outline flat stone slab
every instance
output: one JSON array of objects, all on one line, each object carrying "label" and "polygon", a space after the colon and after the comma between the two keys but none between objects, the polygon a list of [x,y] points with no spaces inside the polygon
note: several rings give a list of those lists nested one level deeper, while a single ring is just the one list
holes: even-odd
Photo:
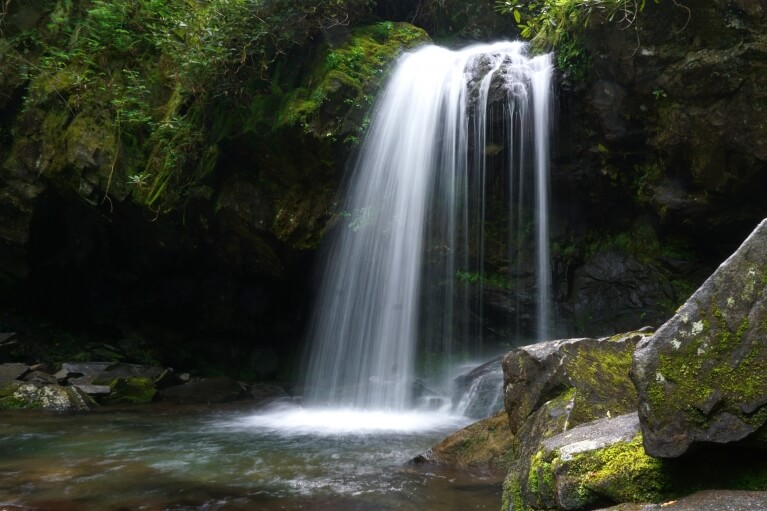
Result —
[{"label": "flat stone slab", "polygon": [[692,495],[675,500],[659,504],[623,504],[597,511],[763,511],[767,510],[767,492],[714,490],[709,490],[696,493]]},{"label": "flat stone slab", "polygon": [[621,442],[629,442],[636,436],[640,429],[640,425],[637,413],[632,413],[612,418],[607,418],[581,425],[563,433],[544,440],[543,444],[545,452],[549,453],[555,450],[559,450],[561,459],[566,461],[576,454],[600,449]]},{"label": "flat stone slab", "polygon": [[111,391],[110,387],[105,385],[81,384],[72,385],[88,395],[100,396],[109,395]]},{"label": "flat stone slab", "polygon": [[28,365],[20,363],[8,363],[4,364],[0,364],[0,383],[11,382],[19,379],[30,370]]}]

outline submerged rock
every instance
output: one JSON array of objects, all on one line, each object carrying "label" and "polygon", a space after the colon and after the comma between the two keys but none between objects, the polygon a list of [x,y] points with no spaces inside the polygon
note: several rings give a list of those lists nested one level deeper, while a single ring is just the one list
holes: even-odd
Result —
[{"label": "submerged rock", "polygon": [[[640,343],[634,357],[632,378],[639,394],[639,413],[647,452],[654,456],[675,457],[685,453],[692,443],[703,442],[726,443],[745,439],[763,427],[767,419],[767,346],[764,340],[767,335],[767,220],[764,220],[742,245],[655,334]],[[752,441],[765,445],[763,436]]]}]

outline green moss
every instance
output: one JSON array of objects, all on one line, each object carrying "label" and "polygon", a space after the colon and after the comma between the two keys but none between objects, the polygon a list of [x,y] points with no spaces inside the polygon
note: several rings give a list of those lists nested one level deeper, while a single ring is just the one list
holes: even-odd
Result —
[{"label": "green moss", "polygon": [[27,400],[23,399],[16,394],[19,385],[12,383],[8,383],[0,385],[0,410],[16,410],[28,408],[39,408],[41,407],[38,402],[38,406],[31,405]]},{"label": "green moss", "polygon": [[527,483],[527,489],[537,500],[543,501],[549,498],[554,492],[554,463],[545,460],[544,452],[540,450],[531,459]]},{"label": "green moss", "polygon": [[641,435],[627,443],[619,443],[603,449],[577,454],[568,463],[568,475],[576,477],[581,485],[580,491],[593,493],[607,498],[614,502],[660,502],[669,496],[671,487],[669,471],[663,461],[649,456],[644,451]]},{"label": "green moss", "polygon": [[304,130],[327,136],[336,136],[343,128],[343,118],[337,117],[351,107],[365,111],[371,106],[373,94],[384,78],[389,65],[400,51],[427,40],[426,34],[421,30],[406,23],[385,22],[353,29],[346,44],[332,49],[325,47],[308,77],[284,97],[277,115],[276,127],[299,124]]},{"label": "green moss", "polygon": [[[757,336],[748,341],[745,335],[752,329],[747,317],[742,318],[735,331],[730,327],[727,318],[718,305],[718,297],[714,295],[709,312],[696,321],[690,321],[691,329],[699,324],[697,333],[677,350],[660,356],[658,372],[648,388],[648,396],[655,413],[675,409],[679,403],[686,403],[695,408],[691,411],[705,427],[707,420],[704,413],[696,413],[695,410],[706,408],[706,403],[717,390],[722,392],[725,406],[739,408],[739,404],[751,402],[767,390],[767,375],[762,369],[763,350]],[[744,346],[744,342],[750,342],[750,346]]]},{"label": "green moss", "polygon": [[635,410],[637,400],[636,391],[629,377],[632,361],[634,344],[628,342],[622,345],[609,341],[598,349],[578,349],[567,361],[571,383],[576,388],[570,420],[572,425],[583,423],[610,415],[615,416]]},{"label": "green moss", "polygon": [[109,384],[111,392],[107,400],[109,403],[119,403],[142,404],[151,402],[156,394],[156,390],[152,381],[146,378],[129,377],[131,378],[116,378]]},{"label": "green moss", "polygon": [[531,508],[525,503],[520,484],[514,473],[510,473],[508,477],[504,481],[502,499],[502,505],[501,509],[505,511],[531,511]]}]

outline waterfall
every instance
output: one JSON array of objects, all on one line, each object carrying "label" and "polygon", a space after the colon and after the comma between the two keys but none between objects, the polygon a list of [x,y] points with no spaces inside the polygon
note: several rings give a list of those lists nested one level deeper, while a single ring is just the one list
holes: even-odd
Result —
[{"label": "waterfall", "polygon": [[[482,343],[482,328],[470,328],[472,314],[482,315],[482,292],[469,296],[468,280],[483,281],[485,252],[486,194],[495,194],[498,179],[487,164],[489,125],[504,125],[505,140],[500,142],[508,185],[505,196],[526,195],[531,182],[535,187],[538,276],[538,335],[545,338],[549,323],[548,203],[548,110],[551,69],[550,56],[526,57],[524,43],[504,42],[452,51],[431,45],[402,56],[375,107],[368,132],[348,182],[338,224],[328,241],[308,337],[311,349],[308,363],[306,397],[310,403],[378,410],[404,410],[412,405],[416,366],[428,366],[430,357],[447,360],[457,351],[464,353]],[[518,224],[516,209],[508,208],[509,225]],[[524,178],[534,171],[536,179]],[[491,102],[503,108],[489,107]]]}]

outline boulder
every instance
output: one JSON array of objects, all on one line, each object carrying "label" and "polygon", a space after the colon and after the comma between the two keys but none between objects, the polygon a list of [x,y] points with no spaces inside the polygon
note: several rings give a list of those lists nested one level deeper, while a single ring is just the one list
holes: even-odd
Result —
[{"label": "boulder", "polygon": [[220,403],[243,399],[247,399],[250,395],[246,391],[239,383],[230,377],[223,376],[194,381],[183,385],[175,386],[160,390],[157,397],[158,401],[177,403]]},{"label": "boulder", "polygon": [[570,392],[572,401],[569,412],[570,426],[607,416],[609,412],[615,416],[633,411],[636,405],[636,394],[628,375],[631,365],[631,358],[637,343],[650,334],[646,331],[638,331],[627,334],[598,339],[587,338],[559,340],[535,344],[519,348],[509,353],[503,360],[505,408],[509,416],[509,424],[513,433],[518,432],[535,411],[539,410],[546,402]]},{"label": "boulder", "polygon": [[504,487],[504,501],[507,505],[513,502],[536,502],[539,493],[529,479],[531,467],[545,440],[560,434],[578,425],[604,418],[634,412],[636,408],[636,393],[628,375],[635,346],[640,340],[649,335],[645,330],[601,339],[588,338],[551,341],[518,348],[503,358],[505,407],[509,420],[510,431],[515,435],[513,455]]},{"label": "boulder", "polygon": [[33,370],[23,376],[22,380],[30,383],[45,384],[58,384],[57,378],[51,374],[41,371],[37,370]]},{"label": "boulder", "polygon": [[[152,380],[148,378],[139,377],[113,378],[109,384],[109,390],[107,402],[112,403],[144,404],[152,402],[157,392]],[[98,389],[102,385],[94,385],[89,388],[94,391]]]},{"label": "boulder", "polygon": [[[694,442],[727,443],[746,439],[764,426],[767,418],[767,298],[767,220],[764,220],[733,255],[725,261],[676,313],[653,335],[641,341],[634,356],[632,378],[638,392],[640,417],[646,451],[653,456],[674,457],[683,455]],[[765,435],[753,435],[752,442],[765,445]]]},{"label": "boulder", "polygon": [[39,409],[62,412],[67,411],[86,411],[98,405],[85,393],[75,387],[65,387],[58,385],[42,385],[24,382],[11,382],[9,383],[0,383],[0,409]]}]

